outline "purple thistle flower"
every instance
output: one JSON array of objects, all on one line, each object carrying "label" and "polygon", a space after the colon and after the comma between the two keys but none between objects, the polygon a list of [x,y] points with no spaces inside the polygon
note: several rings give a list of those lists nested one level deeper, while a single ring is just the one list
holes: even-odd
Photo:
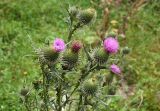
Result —
[{"label": "purple thistle flower", "polygon": [[117,66],[118,65],[112,64],[110,67],[111,72],[115,74],[120,74],[121,73],[121,69]]},{"label": "purple thistle flower", "polygon": [[119,48],[119,44],[117,40],[118,39],[116,39],[112,37],[109,37],[105,39],[103,44],[104,46],[105,51],[106,51],[112,54],[113,53],[117,53]]},{"label": "purple thistle flower", "polygon": [[53,43],[53,47],[54,51],[59,52],[60,52],[64,51],[66,46],[65,45],[64,41],[62,39],[58,38],[56,38]]}]

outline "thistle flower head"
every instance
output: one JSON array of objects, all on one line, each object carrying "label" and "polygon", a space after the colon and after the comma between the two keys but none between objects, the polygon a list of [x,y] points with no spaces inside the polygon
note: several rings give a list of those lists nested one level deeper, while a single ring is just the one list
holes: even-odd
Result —
[{"label": "thistle flower head", "polygon": [[120,74],[121,73],[121,69],[117,66],[118,65],[112,64],[110,67],[111,72],[115,74]]},{"label": "thistle flower head", "polygon": [[61,52],[65,50],[65,44],[63,40],[59,38],[56,38],[53,43],[52,49],[53,48],[55,52]]},{"label": "thistle flower head", "polygon": [[119,44],[117,40],[118,39],[116,39],[112,37],[109,37],[105,39],[103,44],[104,46],[105,51],[107,51],[107,52],[112,54],[113,53],[117,53],[119,48]]},{"label": "thistle flower head", "polygon": [[73,41],[71,48],[72,52],[76,53],[80,52],[79,51],[82,47],[82,43],[79,41]]}]

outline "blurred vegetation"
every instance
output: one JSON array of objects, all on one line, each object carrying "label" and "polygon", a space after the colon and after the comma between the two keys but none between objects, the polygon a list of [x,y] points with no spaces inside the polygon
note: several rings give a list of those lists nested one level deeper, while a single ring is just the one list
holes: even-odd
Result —
[{"label": "blurred vegetation", "polygon": [[[21,87],[26,86],[32,86],[32,81],[40,74],[38,65],[34,59],[34,54],[29,37],[31,37],[34,44],[37,47],[41,46],[45,44],[47,40],[53,40],[56,36],[61,37],[65,39],[67,32],[67,27],[64,20],[66,13],[65,6],[68,1],[62,0],[63,1],[53,0],[1,0],[0,3],[0,111],[22,111],[23,107],[20,103],[19,94]],[[149,0],[149,3],[141,7],[139,10],[129,22],[128,30],[126,32],[126,44],[122,42],[121,46],[127,45],[132,51],[128,57],[129,67],[134,68],[136,75],[137,73],[138,79],[136,82],[136,95],[129,97],[126,101],[126,106],[120,102],[118,97],[111,105],[111,107],[119,111],[156,111],[160,110],[160,46],[160,0]],[[89,0],[69,0],[69,4],[83,7],[94,7]],[[86,39],[90,37],[96,37],[96,33],[94,28],[90,28],[94,31],[90,33],[88,30],[82,31],[76,33],[75,37],[85,38]],[[111,20],[118,20],[118,16],[124,14],[122,9],[117,13],[115,8],[111,14]],[[143,99],[141,106],[137,108],[141,100],[141,96]],[[98,17],[102,16],[98,12]]]}]

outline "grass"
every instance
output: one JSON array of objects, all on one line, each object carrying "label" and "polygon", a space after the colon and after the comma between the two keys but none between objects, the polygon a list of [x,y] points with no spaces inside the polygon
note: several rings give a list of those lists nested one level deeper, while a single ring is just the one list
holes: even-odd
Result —
[{"label": "grass", "polygon": [[[40,73],[38,65],[35,61],[34,56],[33,49],[31,46],[31,42],[27,36],[31,37],[36,47],[44,45],[47,40],[52,40],[57,36],[61,37],[65,39],[67,32],[66,28],[67,26],[64,21],[66,15],[65,10],[65,5],[66,1],[60,2],[56,0],[1,0],[0,3],[0,68],[0,111],[22,111],[23,106],[20,104],[19,95],[20,88],[26,85],[31,86],[31,81],[38,77]],[[127,44],[132,50],[131,54],[128,57],[129,63],[135,70],[138,76],[138,80],[136,84],[137,92],[141,90],[145,93],[143,93],[144,100],[140,111],[158,111],[159,107],[160,98],[157,98],[160,87],[160,80],[159,82],[160,74],[160,36],[160,19],[159,21],[160,16],[158,12],[160,11],[160,2],[155,0],[151,0],[150,4],[141,8],[141,9],[134,17],[130,22],[129,27],[127,31]],[[69,4],[75,4],[84,8],[91,7],[90,2],[85,0],[77,1],[71,0]],[[81,31],[74,36],[78,36],[82,32],[83,32],[82,36],[93,36],[96,34],[89,32],[87,31]],[[130,106],[131,110],[136,111],[135,106]],[[115,19],[114,15],[110,18]]]}]

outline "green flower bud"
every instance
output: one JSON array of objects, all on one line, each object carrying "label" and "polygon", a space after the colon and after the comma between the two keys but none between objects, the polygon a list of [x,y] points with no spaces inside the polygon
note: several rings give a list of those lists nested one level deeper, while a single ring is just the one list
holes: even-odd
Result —
[{"label": "green flower bud", "polygon": [[94,22],[94,20],[96,17],[96,10],[92,8],[87,8],[89,9],[83,10],[79,13],[77,17],[81,23],[86,24],[84,25],[91,23],[93,20]]},{"label": "green flower bud", "polygon": [[93,79],[88,79],[90,80],[85,81],[82,87],[82,91],[85,95],[89,96],[90,94],[91,96],[95,95],[98,90],[98,84],[97,86],[96,81],[91,80]]},{"label": "green flower bud", "polygon": [[132,85],[137,83],[138,77],[138,75],[135,69],[131,66],[127,64],[127,67],[124,67],[124,79],[127,83],[128,85]]},{"label": "green flower bud", "polygon": [[108,88],[108,95],[115,95],[116,93],[116,86],[112,86]]},{"label": "green flower bud", "polygon": [[70,6],[68,10],[71,17],[76,17],[77,13],[78,15],[78,11],[77,7],[73,6],[71,8]]},{"label": "green flower bud", "polygon": [[40,107],[41,111],[44,111],[45,109],[45,103],[42,101],[40,101]]},{"label": "green flower bud", "polygon": [[23,90],[22,88],[20,92],[21,96],[25,96],[24,97],[28,95],[29,90],[25,88],[23,88]]},{"label": "green flower bud", "polygon": [[59,58],[59,54],[61,53],[56,52],[51,48],[45,48],[43,49],[37,50],[37,53],[39,57],[39,59],[41,63],[52,64],[56,62]]},{"label": "green flower bud", "polygon": [[39,90],[40,89],[42,85],[42,81],[40,80],[35,80],[37,81],[33,81],[33,86],[35,90]]},{"label": "green flower bud", "polygon": [[124,47],[122,50],[122,53],[125,54],[125,55],[130,53],[130,49],[128,47]]},{"label": "green flower bud", "polygon": [[112,83],[114,75],[115,74],[110,73],[106,75],[105,76],[105,82],[103,84],[103,86],[109,85],[108,86]]},{"label": "green flower bud", "polygon": [[118,38],[125,38],[127,36],[124,34],[120,34],[119,33]]},{"label": "green flower bud", "polygon": [[110,54],[106,53],[106,51],[102,48],[98,49],[94,52],[93,56],[95,61],[95,62],[101,65],[101,64],[105,64],[107,62],[109,55]]},{"label": "green flower bud", "polygon": [[109,32],[107,35],[107,37],[116,37],[116,33],[112,31],[113,32]]},{"label": "green flower bud", "polygon": [[77,62],[78,64],[79,57],[79,53],[75,53],[70,50],[66,50],[68,51],[64,52],[63,57],[63,66],[62,64],[63,69],[67,70],[66,69],[68,70],[71,69],[76,66]]},{"label": "green flower bud", "polygon": [[48,49],[44,49],[43,51],[45,59],[51,62],[53,62],[57,60],[59,56],[59,53],[55,52],[53,49],[49,48]]}]

